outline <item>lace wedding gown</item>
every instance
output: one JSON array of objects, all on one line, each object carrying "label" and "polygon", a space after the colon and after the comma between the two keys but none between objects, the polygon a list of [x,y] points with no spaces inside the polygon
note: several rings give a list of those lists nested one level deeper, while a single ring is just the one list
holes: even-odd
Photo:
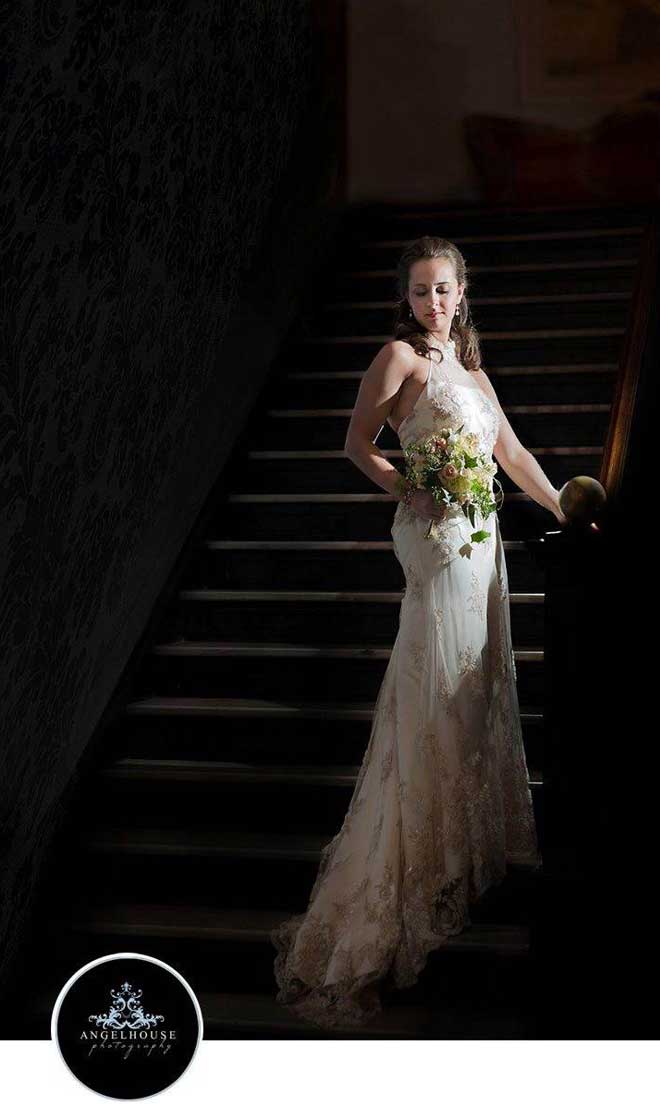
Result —
[{"label": "lace wedding gown", "polygon": [[[306,913],[294,915],[271,932],[278,1001],[299,1016],[323,1027],[362,1025],[382,1010],[381,985],[399,988],[413,986],[431,951],[472,923],[468,906],[504,877],[507,862],[541,865],[521,727],[511,635],[507,571],[497,512],[473,528],[486,528],[490,537],[466,550],[473,527],[457,504],[436,524],[436,540],[424,539],[429,523],[400,501],[391,528],[395,552],[407,579],[397,635],[376,701],[369,740],[348,809],[339,832],[324,848]],[[476,383],[456,381],[461,369],[452,339],[443,345],[444,362],[432,361],[424,391],[398,429],[402,446],[447,425],[476,432],[489,460],[498,434],[498,410]]]}]

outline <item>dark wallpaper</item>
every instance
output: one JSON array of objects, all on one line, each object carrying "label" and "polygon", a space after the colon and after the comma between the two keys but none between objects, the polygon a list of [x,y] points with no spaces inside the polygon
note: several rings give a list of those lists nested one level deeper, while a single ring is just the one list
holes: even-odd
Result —
[{"label": "dark wallpaper", "polygon": [[59,816],[59,800],[234,439],[260,380],[250,376],[250,334],[245,334],[245,364],[223,361],[223,337],[261,240],[296,211],[272,207],[293,150],[313,80],[314,34],[306,0],[151,3],[44,2],[3,7],[1,232],[3,265],[0,364],[0,445],[2,456],[2,531],[0,570],[2,657],[0,797],[1,843],[0,970],[7,968],[19,944],[44,853]]}]

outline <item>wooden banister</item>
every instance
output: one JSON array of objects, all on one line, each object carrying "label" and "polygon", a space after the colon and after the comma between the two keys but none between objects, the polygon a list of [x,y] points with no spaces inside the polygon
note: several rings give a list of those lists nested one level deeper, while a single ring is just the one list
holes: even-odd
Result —
[{"label": "wooden banister", "polygon": [[650,213],[643,241],[623,347],[620,370],[618,374],[612,404],[612,412],[605,444],[599,478],[604,487],[609,501],[616,497],[621,483],[629,446],[642,360],[653,302],[658,294],[658,262],[660,254],[660,213],[656,207]]}]

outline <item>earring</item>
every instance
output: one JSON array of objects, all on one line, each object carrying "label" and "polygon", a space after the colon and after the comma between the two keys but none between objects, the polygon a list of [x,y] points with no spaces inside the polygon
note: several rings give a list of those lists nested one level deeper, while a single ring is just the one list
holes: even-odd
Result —
[{"label": "earring", "polygon": [[457,305],[455,312],[455,316],[458,317],[459,317],[459,306]]}]

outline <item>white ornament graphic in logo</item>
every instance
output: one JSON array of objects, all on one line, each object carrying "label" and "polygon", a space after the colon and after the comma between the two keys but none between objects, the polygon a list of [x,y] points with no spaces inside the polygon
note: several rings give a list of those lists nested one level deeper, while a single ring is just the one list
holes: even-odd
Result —
[{"label": "white ornament graphic in logo", "polygon": [[140,1001],[143,990],[134,991],[132,986],[128,981],[124,981],[119,990],[110,990],[113,998],[112,1006],[107,1013],[89,1015],[89,1021],[100,1027],[119,1030],[123,1029],[136,1030],[155,1026],[164,1020],[164,1015],[145,1013]]}]

